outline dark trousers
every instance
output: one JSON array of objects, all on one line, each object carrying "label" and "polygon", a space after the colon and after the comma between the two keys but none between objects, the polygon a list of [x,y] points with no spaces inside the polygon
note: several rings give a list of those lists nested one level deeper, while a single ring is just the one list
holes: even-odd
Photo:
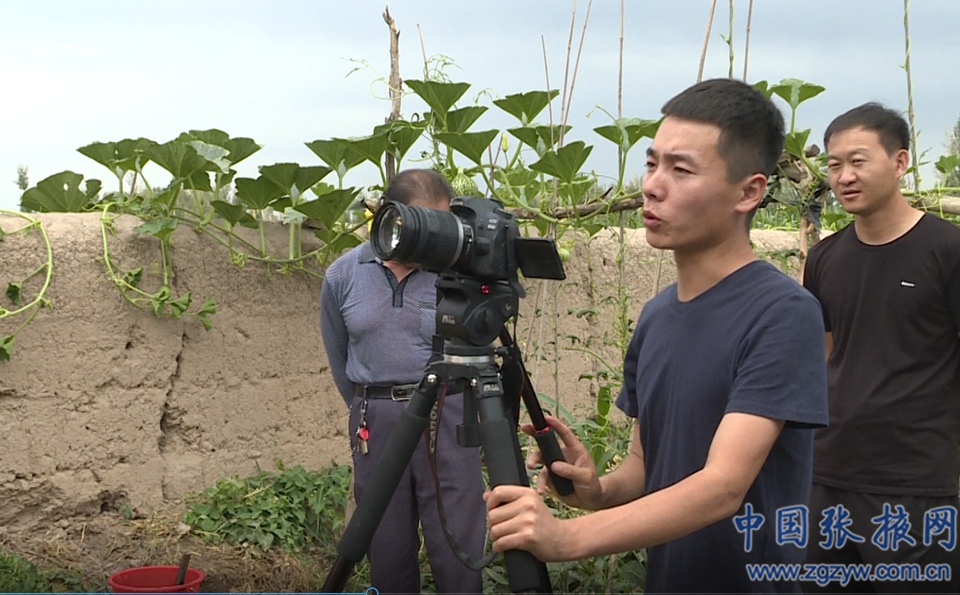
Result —
[{"label": "dark trousers", "polygon": [[[384,514],[368,551],[372,585],[381,593],[421,593],[418,524],[422,526],[427,553],[438,593],[482,593],[482,573],[468,568],[455,556],[443,532],[437,506],[437,497],[425,442],[421,440]],[[445,398],[437,436],[436,469],[447,524],[463,551],[476,561],[483,555],[486,530],[486,508],[482,498],[484,490],[479,449],[460,447],[456,442],[456,425],[462,423],[463,407],[461,394]],[[365,417],[369,435],[367,455],[354,448],[355,498],[359,501],[365,489],[371,484],[376,463],[407,403],[383,399],[368,399]],[[361,397],[354,397],[350,409],[350,442],[355,448],[362,401]]]},{"label": "dark trousers", "polygon": [[[806,593],[960,593],[960,542],[949,551],[940,541],[956,540],[956,522],[948,529],[931,530],[928,535],[929,545],[924,545],[924,524],[928,511],[958,509],[958,497],[897,496],[870,494],[844,490],[813,483],[808,516],[808,533],[807,564],[831,564],[848,568],[854,565],[871,564],[874,580],[851,580],[845,587],[838,580],[819,586],[814,582],[800,582]],[[841,517],[850,522],[844,529],[864,540],[859,543],[849,538],[841,545],[836,538]],[[944,576],[941,568],[927,566],[932,564],[949,564],[950,580],[931,580]],[[919,578],[909,576],[918,570],[905,569],[903,565],[912,565],[929,575]],[[879,569],[878,565],[895,564],[899,567]],[[909,523],[899,522],[893,517],[905,518]],[[899,525],[899,533],[892,528]],[[897,580],[906,577],[913,580]],[[885,576],[877,577],[878,571]],[[840,504],[846,513],[838,508]]]}]

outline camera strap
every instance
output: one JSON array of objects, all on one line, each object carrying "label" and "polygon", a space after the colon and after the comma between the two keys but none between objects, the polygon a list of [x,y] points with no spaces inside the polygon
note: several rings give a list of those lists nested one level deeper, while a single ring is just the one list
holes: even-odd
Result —
[{"label": "camera strap", "polygon": [[[437,500],[437,507],[443,531],[452,552],[465,566],[476,571],[481,570],[490,564],[496,557],[496,552],[491,551],[479,560],[474,560],[462,549],[448,524],[443,504],[436,460],[436,433],[430,438],[425,431],[425,437],[428,449],[427,454],[435,489]],[[442,392],[434,408],[436,415],[436,428],[439,428],[439,424],[442,414],[442,410],[448,387],[444,385]],[[489,527],[484,542],[484,550],[489,540]],[[431,431],[433,428],[434,413],[431,412]]]}]

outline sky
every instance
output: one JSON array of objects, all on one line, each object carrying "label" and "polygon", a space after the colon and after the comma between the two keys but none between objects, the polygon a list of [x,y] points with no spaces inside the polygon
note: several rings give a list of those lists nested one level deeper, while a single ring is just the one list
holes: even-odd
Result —
[{"label": "sky", "polygon": [[[511,127],[517,122],[491,104],[490,98],[528,91],[562,87],[572,19],[576,10],[569,78],[584,34],[568,121],[573,128],[566,138],[596,145],[585,168],[612,177],[617,171],[615,147],[592,131],[617,114],[621,3],[610,0],[593,1],[584,31],[589,0],[483,0],[405,0],[388,4],[366,0],[174,0],[137,2],[105,0],[0,1],[0,209],[18,209],[17,165],[27,166],[31,185],[62,170],[71,170],[115,188],[115,179],[106,169],[75,151],[88,143],[144,137],[163,143],[188,130],[216,128],[256,140],[264,148],[238,166],[239,176],[256,177],[258,166],[282,162],[316,165],[321,161],[303,144],[312,140],[368,135],[390,111],[385,85],[377,81],[389,72],[389,33],[381,15],[387,5],[400,28],[400,73],[406,80],[423,77],[423,52],[452,59],[445,72],[452,80],[473,85],[458,105],[491,105],[472,130]],[[812,129],[811,140],[822,147],[822,131],[835,116],[866,101],[879,101],[900,111],[908,109],[902,2],[898,0],[755,0],[751,29],[747,81],[795,78],[824,86],[826,91],[799,107],[796,127]],[[711,0],[625,0],[622,109],[625,117],[657,119],[666,100],[696,81]],[[960,80],[955,71],[960,49],[960,1],[921,0],[910,3],[911,63],[918,142],[932,163],[944,152],[948,134],[960,115]],[[703,78],[728,76],[729,2],[719,1],[713,23]],[[735,0],[733,39],[736,77],[742,77],[748,0]],[[345,183],[356,186],[379,183],[379,174],[369,165],[350,172]],[[642,171],[645,140],[631,152],[626,178]],[[418,96],[404,97],[403,116],[427,110]],[[144,172],[153,186],[165,184],[164,172],[153,165]],[[922,167],[924,188],[936,182],[932,166]],[[545,110],[537,122],[549,121]],[[419,166],[408,159],[402,167]]]}]

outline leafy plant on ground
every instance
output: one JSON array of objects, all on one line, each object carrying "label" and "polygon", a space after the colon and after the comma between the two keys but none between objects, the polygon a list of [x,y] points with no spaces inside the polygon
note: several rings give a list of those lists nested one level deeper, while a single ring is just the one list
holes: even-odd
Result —
[{"label": "leafy plant on ground", "polygon": [[50,568],[40,569],[34,563],[20,555],[12,554],[6,554],[0,550],[0,593],[33,593],[56,592],[87,592],[100,589],[85,584],[79,574],[73,571],[60,568]]},{"label": "leafy plant on ground", "polygon": [[339,536],[345,514],[350,480],[350,467],[334,465],[319,472],[309,471],[298,465],[287,469],[279,460],[277,472],[261,471],[250,477],[231,476],[219,479],[215,486],[189,498],[184,519],[194,533],[212,542],[226,541],[231,544],[258,548],[264,550],[276,545],[291,553],[307,551],[317,546],[324,546],[326,552],[333,552],[331,545]]},{"label": "leafy plant on ground", "polygon": [[49,592],[51,588],[50,582],[37,568],[33,563],[19,555],[11,554],[4,554],[0,551],[0,592],[8,593],[25,592]]}]

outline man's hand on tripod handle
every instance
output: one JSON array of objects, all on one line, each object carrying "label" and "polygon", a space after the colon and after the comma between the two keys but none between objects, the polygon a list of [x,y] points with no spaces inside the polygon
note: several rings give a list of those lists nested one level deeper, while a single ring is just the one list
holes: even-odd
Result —
[{"label": "man's hand on tripod handle", "polygon": [[[567,521],[554,517],[541,498],[548,490],[568,505],[588,509],[598,509],[602,500],[602,487],[590,453],[571,430],[555,417],[544,415],[544,419],[562,443],[560,449],[561,459],[554,461],[550,467],[552,474],[545,469],[538,475],[536,489],[512,485],[500,485],[485,493],[484,498],[487,504],[491,540],[495,551],[522,549],[530,552],[542,562],[571,560],[579,557],[576,540],[570,538],[566,531]],[[574,492],[566,496],[557,494],[552,477],[564,478],[570,481]],[[532,469],[541,467],[545,461],[540,451],[533,451],[527,459],[527,466]],[[521,429],[529,435],[536,436],[536,430],[532,424],[524,424]]]},{"label": "man's hand on tripod handle", "polygon": [[497,552],[504,552],[510,550],[523,550],[529,552],[542,562],[566,561],[577,559],[576,544],[567,534],[568,522],[555,517],[534,490],[528,487],[506,484],[495,487],[483,495],[487,505],[492,549]]},{"label": "man's hand on tripod handle", "polygon": [[564,456],[555,432],[552,427],[547,426],[539,430],[532,426],[534,437],[540,449],[539,454],[547,469],[550,482],[555,492],[560,496],[570,496],[575,490],[571,480],[552,471],[553,464],[557,462],[565,463]]},{"label": "man's hand on tripod handle", "polygon": [[[536,469],[542,466],[548,467],[537,476],[536,489],[541,496],[548,490],[567,505],[593,510],[600,508],[602,499],[602,489],[594,462],[589,452],[572,430],[555,417],[545,414],[545,419],[550,428],[563,444],[559,449],[560,456],[550,460],[539,450],[531,453],[527,460],[528,469]],[[572,492],[564,494],[558,490],[554,478],[562,478],[573,486]],[[536,438],[536,430],[532,424],[523,424],[522,431]]]}]

